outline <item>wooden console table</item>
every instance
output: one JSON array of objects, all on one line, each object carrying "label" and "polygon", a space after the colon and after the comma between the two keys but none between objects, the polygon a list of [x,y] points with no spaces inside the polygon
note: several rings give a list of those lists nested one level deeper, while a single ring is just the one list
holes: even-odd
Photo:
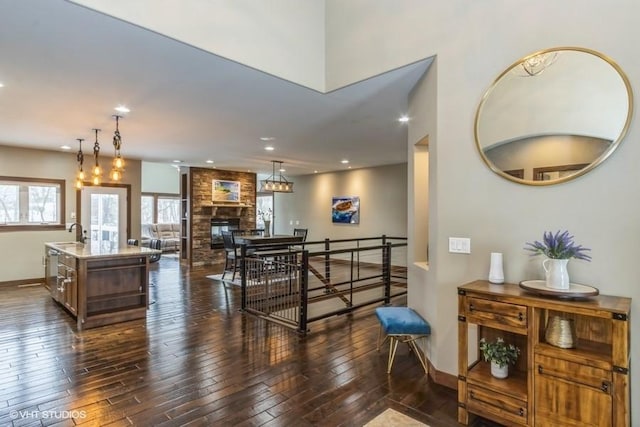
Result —
[{"label": "wooden console table", "polygon": [[[508,425],[543,426],[630,426],[630,298],[602,295],[579,300],[568,300],[549,298],[528,293],[514,284],[495,285],[485,281],[475,281],[458,288],[458,333],[459,337],[458,422],[467,425],[471,413]],[[510,366],[509,378],[498,379],[491,376],[489,364],[483,361],[475,339],[470,344],[470,336],[475,334],[478,342],[482,337],[491,340],[501,337],[520,348],[521,353],[515,366]],[[575,326],[575,348],[560,348],[545,342],[546,322],[554,316],[571,319]],[[475,360],[469,360],[469,350],[478,354]]]}]

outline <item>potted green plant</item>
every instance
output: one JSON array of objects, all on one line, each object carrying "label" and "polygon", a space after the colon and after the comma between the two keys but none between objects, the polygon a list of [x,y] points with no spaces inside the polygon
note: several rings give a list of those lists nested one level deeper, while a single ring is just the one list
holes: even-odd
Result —
[{"label": "potted green plant", "polygon": [[508,375],[508,364],[515,364],[520,353],[520,349],[512,344],[507,344],[503,338],[498,337],[494,342],[489,342],[484,338],[481,339],[479,348],[482,353],[484,360],[491,363],[491,372],[494,377],[499,378],[506,378]]}]

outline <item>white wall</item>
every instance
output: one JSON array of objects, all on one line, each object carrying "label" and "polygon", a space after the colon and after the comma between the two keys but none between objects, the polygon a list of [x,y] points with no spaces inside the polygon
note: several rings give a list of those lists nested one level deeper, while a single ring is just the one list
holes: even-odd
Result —
[{"label": "white wall", "polygon": [[150,0],[78,0],[74,2],[136,24],[218,55],[311,88],[320,91],[325,90],[325,18],[325,5],[323,0],[275,0],[263,1],[241,0],[195,0],[178,2]]},{"label": "white wall", "polygon": [[[593,262],[571,261],[569,268],[573,281],[597,286],[602,293],[633,297],[631,328],[635,336],[640,329],[640,288],[637,284],[636,249],[635,238],[640,235],[640,170],[637,166],[640,150],[636,112],[628,135],[617,151],[602,165],[577,180],[550,187],[532,187],[515,184],[497,176],[484,165],[474,145],[473,122],[476,108],[485,90],[500,72],[518,58],[544,48],[556,46],[581,46],[591,48],[610,56],[626,71],[633,87],[640,87],[640,60],[632,44],[640,35],[635,17],[640,13],[640,3],[628,1],[600,2],[595,0],[558,2],[547,0],[526,3],[498,1],[469,2],[460,0],[444,2],[408,1],[404,2],[355,0],[346,3],[330,0],[330,4],[339,9],[341,26],[334,20],[333,7],[328,8],[327,18],[333,33],[327,44],[328,64],[339,61],[342,67],[331,81],[339,82],[363,78],[426,56],[437,54],[437,67],[431,66],[427,80],[436,79],[435,88],[425,83],[413,94],[410,104],[409,148],[428,133],[430,139],[429,272],[410,275],[410,304],[429,313],[433,328],[430,356],[437,369],[457,376],[457,313],[456,286],[488,275],[490,251],[504,252],[506,280],[512,282],[541,277],[540,259],[531,259],[522,249],[525,242],[540,238],[545,230],[569,229],[576,237],[577,242],[593,249]],[[471,237],[471,255],[450,254],[447,249],[449,236]],[[433,96],[437,97],[437,117],[421,115]],[[632,340],[631,360],[640,360],[640,340]],[[640,369],[632,369],[630,384],[640,384]],[[640,419],[640,405],[632,405],[634,421]]]},{"label": "white wall", "polygon": [[[62,152],[26,149],[16,147],[0,146],[0,174],[4,176],[58,179],[66,179],[65,221],[69,223],[76,222],[71,217],[72,212],[76,212],[75,176],[77,169],[75,152]],[[52,241],[67,241],[75,239],[75,233],[70,233],[66,230],[40,231],[29,231],[0,232],[0,257],[2,264],[0,271],[0,282],[17,280],[36,279],[44,277],[44,268],[42,260],[44,253],[44,243]],[[136,160],[126,159],[126,170],[123,177],[123,183],[131,184],[131,235],[140,236],[140,162]],[[102,157],[100,163],[104,170],[109,171],[112,158]],[[85,158],[85,166],[94,160]]]},{"label": "white wall", "polygon": [[155,193],[176,194],[180,194],[180,184],[179,186],[180,173],[178,169],[168,164],[146,162],[142,161],[141,164],[141,191],[145,193]]},{"label": "white wall", "polygon": [[[336,239],[380,236],[384,234],[395,237],[405,237],[407,232],[407,164],[385,166],[295,177],[295,192],[290,194],[276,193],[274,200],[275,217],[274,222],[274,233],[279,234],[291,234],[294,227],[309,229],[307,241],[315,241],[327,238]],[[360,224],[333,224],[331,216],[332,200],[333,196],[360,196]]]}]

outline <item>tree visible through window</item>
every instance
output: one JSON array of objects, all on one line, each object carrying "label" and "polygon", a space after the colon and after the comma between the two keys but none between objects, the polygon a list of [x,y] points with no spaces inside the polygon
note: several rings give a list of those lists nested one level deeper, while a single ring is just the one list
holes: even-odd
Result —
[{"label": "tree visible through window", "polygon": [[175,198],[166,198],[160,197],[157,204],[158,214],[158,223],[179,223],[179,199]]},{"label": "tree visible through window", "polygon": [[142,195],[141,200],[141,224],[149,224],[154,223],[154,196],[150,195]]},{"label": "tree visible through window", "polygon": [[0,184],[0,223],[8,224],[13,223],[19,223],[19,186],[14,184]]},{"label": "tree visible through window", "polygon": [[58,213],[57,188],[53,185],[29,185],[28,190],[29,222],[32,223],[46,223],[59,222]]}]

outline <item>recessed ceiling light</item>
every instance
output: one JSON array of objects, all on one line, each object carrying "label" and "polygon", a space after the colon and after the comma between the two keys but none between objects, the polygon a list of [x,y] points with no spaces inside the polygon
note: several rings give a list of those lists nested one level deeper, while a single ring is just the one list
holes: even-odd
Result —
[{"label": "recessed ceiling light", "polygon": [[286,169],[285,168],[281,168],[280,167],[279,172],[286,172]]},{"label": "recessed ceiling light", "polygon": [[173,160],[173,163],[181,163],[184,161],[180,160]]},{"label": "recessed ceiling light", "polygon": [[4,87],[4,85],[1,81],[0,84],[0,88]]},{"label": "recessed ceiling light", "polygon": [[318,170],[314,170],[314,173],[318,173]]},{"label": "recessed ceiling light", "polygon": [[409,121],[409,117],[405,115],[404,115],[398,118],[398,122],[405,123]]},{"label": "recessed ceiling light", "polygon": [[352,167],[353,166],[348,166],[348,169],[351,169]]},{"label": "recessed ceiling light", "polygon": [[206,160],[206,163],[211,164],[215,163],[213,162],[215,161],[208,159],[210,160]]},{"label": "recessed ceiling light", "polygon": [[341,163],[344,164],[348,164],[349,162],[349,160],[345,159],[341,160]]},{"label": "recessed ceiling light", "polygon": [[114,108],[114,109],[119,112],[122,113],[129,113],[130,111],[130,109],[123,105],[120,105]]},{"label": "recessed ceiling light", "polygon": [[267,151],[273,151],[276,149],[272,146],[266,146],[263,148]]},{"label": "recessed ceiling light", "polygon": [[259,139],[262,141],[270,141],[275,140],[275,137],[260,137]]},{"label": "recessed ceiling light", "polygon": [[71,147],[67,145],[64,145],[60,146],[61,149],[66,150],[70,150],[71,148]]}]

